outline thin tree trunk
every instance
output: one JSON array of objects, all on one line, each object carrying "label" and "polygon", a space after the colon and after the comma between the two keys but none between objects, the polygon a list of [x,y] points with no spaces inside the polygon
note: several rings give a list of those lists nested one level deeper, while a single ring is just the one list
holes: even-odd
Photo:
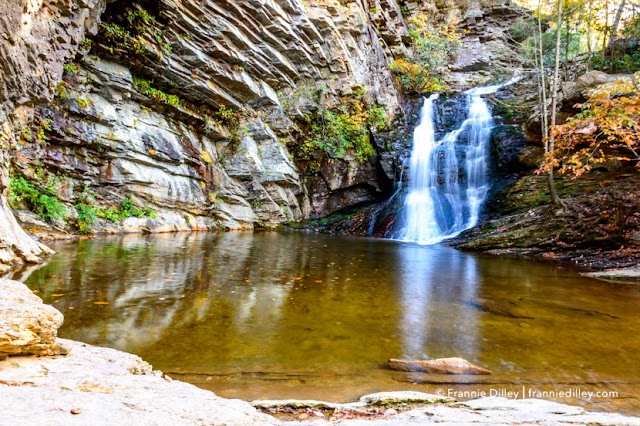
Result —
[{"label": "thin tree trunk", "polygon": [[587,72],[589,72],[590,68],[593,49],[592,48],[592,39],[591,41],[592,34],[592,30],[593,8],[593,0],[589,0],[588,5],[587,31],[587,45],[588,53],[586,67],[587,65]]},{"label": "thin tree trunk", "polygon": [[[537,47],[539,50],[539,63],[538,61],[539,68],[540,82],[541,104],[541,117],[542,135],[545,140],[548,136],[548,125],[547,121],[548,117],[547,106],[547,101],[546,84],[544,64],[544,58],[542,34],[541,13],[540,7],[541,5],[541,0],[538,0],[538,39]],[[545,153],[547,153],[547,145],[545,142]]]},{"label": "thin tree trunk", "polygon": [[601,53],[603,60],[606,56],[606,42],[609,32],[608,33],[609,27],[609,3],[605,1],[605,25],[603,31],[602,38],[602,42]]},{"label": "thin tree trunk", "polygon": [[[554,74],[552,82],[551,97],[551,127],[556,126],[557,102],[559,83],[559,71],[560,59],[561,37],[561,33],[559,30],[562,26],[562,12],[563,0],[558,0],[556,23],[556,27],[559,31],[556,31],[555,59],[554,66]],[[550,196],[551,205],[562,205],[562,202],[558,196],[555,187],[554,181],[553,166],[551,166],[549,170],[547,178]],[[548,152],[553,154],[554,148],[554,138],[552,134],[547,138],[548,144]]]},{"label": "thin tree trunk", "polygon": [[608,47],[611,47],[613,42],[616,40],[617,33],[623,10],[625,6],[626,0],[621,0],[620,4],[617,10],[611,29]]}]

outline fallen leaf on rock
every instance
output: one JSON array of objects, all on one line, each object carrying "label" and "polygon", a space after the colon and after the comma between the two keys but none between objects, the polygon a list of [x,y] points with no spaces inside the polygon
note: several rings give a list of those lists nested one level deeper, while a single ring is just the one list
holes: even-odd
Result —
[{"label": "fallen leaf on rock", "polygon": [[303,413],[298,416],[299,421],[300,420],[305,420],[309,418],[309,414],[305,413]]},{"label": "fallen leaf on rock", "polygon": [[72,408],[70,411],[70,413],[76,415],[81,414],[82,410],[79,408]]}]

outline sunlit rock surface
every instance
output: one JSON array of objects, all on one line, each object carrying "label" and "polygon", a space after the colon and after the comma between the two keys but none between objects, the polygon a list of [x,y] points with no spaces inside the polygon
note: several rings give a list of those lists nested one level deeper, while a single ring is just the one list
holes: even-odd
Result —
[{"label": "sunlit rock surface", "polygon": [[63,315],[56,309],[49,305],[45,305],[39,297],[34,294],[25,284],[15,281],[0,279],[0,358],[4,358],[10,355],[55,355],[65,351],[56,341],[57,330],[63,324]]},{"label": "sunlit rock surface", "polygon": [[279,424],[276,420],[264,414],[259,413],[247,402],[220,398],[211,392],[199,389],[192,385],[162,377],[162,373],[153,371],[151,366],[136,356],[110,349],[96,347],[68,340],[60,340],[71,350],[67,356],[41,358],[25,357],[14,357],[0,363],[0,390],[3,402],[2,423],[65,425],[103,425],[124,424],[147,425],[188,425],[221,424],[242,426]]}]

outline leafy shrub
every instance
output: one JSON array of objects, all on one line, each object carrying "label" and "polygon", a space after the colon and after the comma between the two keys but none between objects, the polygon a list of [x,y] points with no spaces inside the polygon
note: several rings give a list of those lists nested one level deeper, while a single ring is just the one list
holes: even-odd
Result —
[{"label": "leafy shrub", "polygon": [[[561,29],[560,50],[562,53],[560,57],[561,62],[570,61],[582,52],[581,47],[581,35],[570,31],[568,33],[565,27]],[[557,34],[555,27],[551,27],[542,34],[542,48],[544,63],[548,65],[553,63],[555,59],[555,47]],[[538,35],[532,35],[522,42],[522,55],[532,61],[535,61],[539,53],[538,41],[536,39]]]},{"label": "leafy shrub", "polygon": [[136,90],[141,93],[161,102],[177,107],[181,107],[181,101],[179,97],[175,95],[171,95],[166,93],[159,89],[153,87],[149,81],[144,79],[133,76],[133,85]]},{"label": "leafy shrub", "polygon": [[448,70],[447,66],[454,56],[459,43],[459,36],[453,26],[433,26],[424,15],[409,20],[413,28],[408,32],[411,37],[413,53],[407,58],[399,58],[390,64],[390,69],[395,76],[398,83],[403,90],[410,93],[420,93],[440,91],[448,89],[443,80]]},{"label": "leafy shrub", "polygon": [[131,195],[127,195],[118,207],[113,206],[105,209],[97,209],[95,214],[99,217],[113,222],[117,222],[129,217],[145,217],[156,218],[157,216],[153,208],[149,207],[141,208],[136,207]]},{"label": "leafy shrub", "polygon": [[307,138],[300,148],[301,153],[303,158],[309,158],[314,150],[319,149],[337,157],[343,157],[348,149],[353,149],[359,161],[363,162],[376,153],[370,141],[370,129],[384,130],[389,122],[385,110],[382,106],[367,106],[362,99],[362,94],[356,94],[356,99],[331,108],[319,108],[311,122],[311,128]]},{"label": "leafy shrub", "polygon": [[158,26],[157,19],[138,4],[134,3],[132,8],[126,10],[124,16],[120,15],[116,22],[103,22],[100,26],[100,35],[112,52],[114,48],[129,50],[135,54],[140,55],[147,52],[147,42],[144,35],[149,35],[161,49],[170,54],[172,50],[170,44],[166,42]]},{"label": "leafy shrub", "polygon": [[551,134],[555,139],[555,150],[546,158],[539,171],[546,171],[551,167],[559,167],[559,173],[571,172],[576,177],[591,169],[595,165],[614,160],[635,162],[640,167],[640,111],[640,73],[636,73],[632,81],[620,80],[602,86],[593,92],[585,103],[578,106],[583,110],[564,124],[551,128]]},{"label": "leafy shrub", "polygon": [[93,227],[97,213],[93,206],[85,202],[77,202],[74,206],[78,216],[77,218],[76,225],[79,233],[84,234],[89,234],[93,233]]},{"label": "leafy shrub", "polygon": [[9,201],[11,206],[15,208],[22,204],[30,210],[34,212],[44,219],[49,221],[63,218],[66,213],[66,209],[63,203],[59,199],[55,191],[54,184],[48,183],[41,189],[37,189],[35,185],[29,182],[24,177],[10,178],[9,193]]}]

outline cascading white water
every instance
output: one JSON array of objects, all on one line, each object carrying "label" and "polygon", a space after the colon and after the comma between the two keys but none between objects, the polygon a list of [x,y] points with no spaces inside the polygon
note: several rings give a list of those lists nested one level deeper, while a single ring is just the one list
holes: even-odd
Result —
[{"label": "cascading white water", "polygon": [[[492,93],[516,80],[512,80],[504,84],[478,88],[467,91],[468,116],[458,129],[448,133],[439,141],[435,140],[434,117],[434,104],[438,97],[436,93],[425,100],[421,112],[420,122],[414,131],[414,142],[409,169],[409,191],[405,200],[404,218],[394,238],[425,244],[436,244],[476,225],[478,220],[480,209],[489,189],[488,171],[489,165],[489,142],[493,121],[490,110],[482,95]],[[467,144],[457,143],[462,135],[467,135]]]}]

